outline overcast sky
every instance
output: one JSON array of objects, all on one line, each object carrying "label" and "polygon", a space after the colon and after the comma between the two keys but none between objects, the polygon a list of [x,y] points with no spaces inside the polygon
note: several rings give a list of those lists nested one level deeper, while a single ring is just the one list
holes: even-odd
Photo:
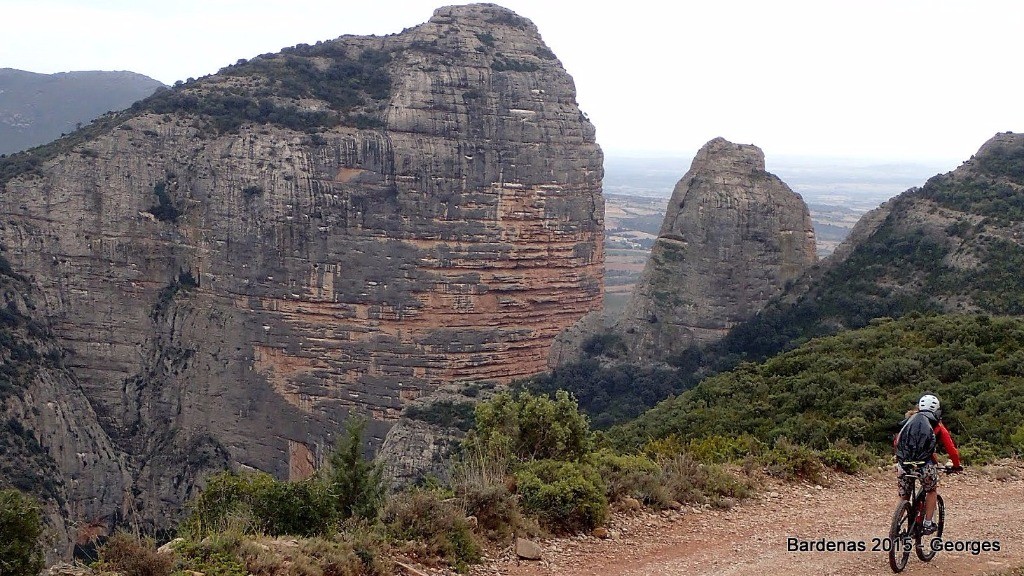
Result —
[{"label": "overcast sky", "polygon": [[[532,20],[576,82],[580,106],[597,127],[598,141],[607,152],[649,155],[688,155],[715,136],[758,145],[769,155],[797,155],[904,160],[964,160],[997,131],[1024,131],[1024,74],[1020,73],[1024,44],[1024,1],[947,0],[740,0],[580,2],[561,0],[505,0],[499,3]],[[211,73],[239,59],[348,34],[389,34],[426,21],[437,6],[462,2],[411,0],[0,0],[0,66],[47,73],[74,70],[132,70],[168,83]]]}]

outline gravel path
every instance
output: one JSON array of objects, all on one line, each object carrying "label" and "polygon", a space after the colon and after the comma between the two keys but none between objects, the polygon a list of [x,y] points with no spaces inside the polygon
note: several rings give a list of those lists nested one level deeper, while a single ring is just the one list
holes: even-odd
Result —
[{"label": "gravel path", "polygon": [[[772,484],[763,488],[758,496],[727,511],[689,508],[682,512],[646,513],[615,517],[608,526],[614,537],[604,540],[588,537],[543,541],[544,561],[522,564],[508,557],[474,569],[472,575],[565,576],[784,575],[890,574],[887,552],[871,550],[886,536],[896,500],[893,474],[879,471],[854,476],[838,476],[828,488],[798,484]],[[994,546],[998,542],[998,551],[942,551],[927,565],[912,555],[904,574],[939,573],[952,576],[991,574],[1024,564],[1024,464],[1011,463],[982,470],[970,468],[963,474],[940,478],[940,492],[946,501],[947,515],[944,540],[953,542],[976,541]],[[789,537],[805,541],[852,542],[855,547],[863,543],[864,551],[818,551],[796,552],[787,550]]]}]

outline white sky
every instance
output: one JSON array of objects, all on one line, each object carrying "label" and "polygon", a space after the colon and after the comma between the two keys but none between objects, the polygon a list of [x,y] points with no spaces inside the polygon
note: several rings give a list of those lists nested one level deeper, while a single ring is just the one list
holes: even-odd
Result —
[{"label": "white sky", "polygon": [[[997,131],[1024,131],[1024,74],[1020,73],[1024,44],[1024,2],[973,0],[631,0],[627,2],[548,0],[504,0],[499,3],[532,20],[576,82],[580,106],[598,128],[598,141],[607,152],[646,155],[690,154],[715,135],[760,146],[769,155],[795,155],[898,160],[964,160]],[[73,70],[132,70],[168,83],[211,73],[239,59],[348,34],[388,34],[426,21],[437,6],[465,2],[411,0],[0,0],[0,66],[46,73]]]}]

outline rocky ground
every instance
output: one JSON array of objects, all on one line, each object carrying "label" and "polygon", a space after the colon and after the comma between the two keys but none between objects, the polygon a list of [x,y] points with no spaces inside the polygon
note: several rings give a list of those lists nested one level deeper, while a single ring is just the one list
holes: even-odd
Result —
[{"label": "rocky ground", "polygon": [[[543,557],[540,562],[517,562],[510,550],[488,564],[474,568],[472,575],[560,576],[729,575],[763,574],[812,575],[889,574],[887,552],[871,550],[887,533],[895,500],[894,480],[888,470],[835,478],[828,487],[775,483],[765,486],[759,495],[728,510],[687,508],[680,512],[617,514],[609,524],[610,539],[588,536],[542,541]],[[912,555],[905,574],[941,573],[947,575],[997,574],[1024,564],[1024,464],[1014,462],[982,469],[970,468],[963,475],[942,477],[940,490],[947,503],[946,542],[973,541],[999,543],[999,550],[978,553],[942,551],[927,565]],[[863,543],[866,550],[853,552],[791,552],[787,550],[788,538]]]}]

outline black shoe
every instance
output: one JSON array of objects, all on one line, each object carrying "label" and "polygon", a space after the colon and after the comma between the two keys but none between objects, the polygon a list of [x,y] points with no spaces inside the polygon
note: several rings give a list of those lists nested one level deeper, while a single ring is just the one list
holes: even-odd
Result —
[{"label": "black shoe", "polygon": [[938,529],[938,525],[931,521],[925,520],[922,524],[922,535],[927,535],[934,534]]}]

